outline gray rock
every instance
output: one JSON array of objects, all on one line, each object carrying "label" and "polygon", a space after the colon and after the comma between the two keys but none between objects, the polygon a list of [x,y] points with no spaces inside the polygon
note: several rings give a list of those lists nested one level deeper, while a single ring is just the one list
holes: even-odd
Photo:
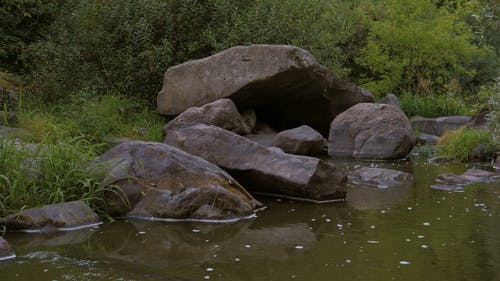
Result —
[{"label": "gray rock", "polygon": [[437,177],[436,181],[442,184],[452,186],[460,186],[483,182],[495,182],[500,180],[500,174],[492,172],[482,170],[473,168],[460,175],[450,174],[442,174]]},{"label": "gray rock", "polygon": [[284,131],[277,134],[273,139],[272,146],[280,148],[285,152],[288,153],[300,155],[318,155],[327,153],[327,141],[321,134],[310,127],[306,125],[304,125],[297,128]]},{"label": "gray rock", "polygon": [[117,216],[125,216],[143,218],[197,220],[233,220],[240,219],[253,215],[255,208],[262,206],[260,202],[256,201],[241,185],[223,170],[199,157],[191,155],[167,144],[135,141],[118,145],[107,152],[97,161],[94,169],[104,176],[103,185],[113,184],[119,188],[119,193],[108,193],[106,199],[108,203],[110,214]]},{"label": "gray rock", "polygon": [[4,109],[5,105],[9,110],[12,110],[16,108],[18,104],[19,96],[17,92],[14,88],[5,88],[0,85],[0,109]]},{"label": "gray rock", "polygon": [[270,147],[273,145],[273,141],[276,135],[276,133],[269,133],[267,134],[254,134],[243,136],[246,138],[250,140],[266,147]]},{"label": "gray rock", "polygon": [[197,155],[225,169],[250,191],[277,195],[308,200],[320,201],[344,199],[346,192],[346,176],[332,165],[316,158],[282,153],[265,147],[221,128],[201,124],[190,127],[186,127],[170,132],[166,136],[165,142],[192,154]]},{"label": "gray rock", "polygon": [[256,113],[253,109],[254,108],[248,108],[241,113],[241,115],[244,121],[250,129],[252,133],[256,127],[257,122],[257,118]]},{"label": "gray rock", "polygon": [[406,157],[415,144],[415,136],[408,119],[400,109],[394,106],[383,104],[360,103],[354,106],[339,115],[332,121],[330,129],[328,150],[329,156],[338,157],[360,159],[397,159]]},{"label": "gray rock", "polygon": [[0,261],[15,258],[16,256],[10,245],[6,240],[1,237],[0,238]]},{"label": "gray rock", "polygon": [[231,98],[239,108],[255,108],[257,116],[277,128],[281,128],[284,124],[284,129],[292,128],[302,124],[306,124],[326,135],[328,131],[328,125],[336,115],[353,105],[362,102],[373,102],[373,97],[370,92],[335,76],[331,71],[320,65],[310,53],[297,47],[285,45],[254,45],[250,46],[237,46],[203,59],[191,61],[169,68],[164,75],[163,87],[157,98],[158,112],[165,115],[176,115],[190,107],[202,105],[223,98]]},{"label": "gray rock", "polygon": [[438,143],[439,137],[439,136],[427,134],[425,133],[418,133],[417,138],[417,142],[418,142],[431,145],[435,145]]},{"label": "gray rock", "polygon": [[388,94],[383,98],[376,103],[382,104],[386,104],[395,106],[399,108],[401,108],[399,100],[396,95],[392,94]]},{"label": "gray rock", "polygon": [[10,215],[6,217],[2,220],[8,230],[30,232],[48,232],[62,230],[71,230],[94,226],[101,223],[98,215],[83,201],[74,201],[44,206],[43,207],[24,210],[19,213]]},{"label": "gray rock", "polygon": [[363,167],[352,172],[349,176],[349,180],[355,184],[361,184],[383,188],[395,187],[400,186],[412,181],[414,177],[410,174],[405,172],[395,170],[380,168]]},{"label": "gray rock", "polygon": [[446,131],[452,131],[460,128],[463,126],[467,125],[471,118],[467,116],[447,116],[449,117],[430,118],[426,118],[418,117],[411,120],[411,125],[414,130],[420,133],[424,133],[432,135],[442,136]]},{"label": "gray rock", "polygon": [[428,163],[434,164],[447,163],[451,162],[455,159],[445,156],[436,156],[428,159]]},{"label": "gray rock", "polygon": [[16,138],[23,135],[27,134],[27,131],[23,129],[11,127],[8,127],[0,125],[0,139],[7,139]]},{"label": "gray rock", "polygon": [[249,134],[253,131],[247,124],[238,111],[234,103],[229,99],[222,99],[197,107],[192,107],[187,109],[167,124],[164,128],[165,132],[177,129],[176,128],[194,125],[200,123],[220,127],[239,134]]},{"label": "gray rock", "polygon": [[17,118],[16,114],[13,112],[8,112],[0,111],[0,125],[6,125],[11,126],[17,124],[18,119]]}]

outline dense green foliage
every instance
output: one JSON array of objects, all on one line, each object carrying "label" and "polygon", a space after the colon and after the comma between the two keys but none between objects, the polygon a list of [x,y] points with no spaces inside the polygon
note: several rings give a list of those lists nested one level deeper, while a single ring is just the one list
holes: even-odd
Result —
[{"label": "dense green foliage", "polygon": [[86,88],[101,93],[118,92],[152,102],[161,86],[163,72],[170,66],[192,59],[204,57],[232,46],[262,43],[275,44],[293,44],[311,51],[320,61],[340,75],[363,85],[379,96],[392,92],[399,94],[410,91],[419,95],[448,93],[457,94],[474,94],[480,84],[495,77],[498,65],[497,57],[498,45],[493,47],[496,15],[487,2],[469,1],[443,1],[436,3],[429,0],[381,1],[357,0],[348,1],[332,0],[209,0],[205,1],[189,0],[114,0],[106,1],[90,0],[73,2],[63,8],[69,10],[56,19],[44,39],[30,46],[25,62],[32,77],[32,89],[45,100],[55,100]]}]

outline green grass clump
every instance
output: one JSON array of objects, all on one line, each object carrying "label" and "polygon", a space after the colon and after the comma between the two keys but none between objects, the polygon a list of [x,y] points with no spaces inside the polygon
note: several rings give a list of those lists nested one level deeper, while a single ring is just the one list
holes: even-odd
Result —
[{"label": "green grass clump", "polygon": [[453,95],[417,95],[409,93],[406,93],[400,96],[400,101],[402,109],[408,117],[413,117],[418,116],[430,118],[443,117],[441,116],[468,115],[467,107],[462,99]]},{"label": "green grass clump", "polygon": [[125,138],[149,141],[161,141],[164,121],[154,110],[150,109],[136,101],[119,95],[92,96],[92,93],[82,93],[72,97],[68,102],[50,106],[31,106],[19,113],[19,122],[21,127],[27,130],[28,136],[22,139],[26,141],[56,143],[61,140],[78,137],[95,144],[100,143],[107,137]]},{"label": "green grass clump", "polygon": [[441,155],[450,157],[464,162],[473,160],[473,150],[479,145],[483,145],[487,153],[493,154],[495,149],[493,139],[489,131],[487,131],[464,128],[459,130],[448,132],[439,139],[437,152]]},{"label": "green grass clump", "polygon": [[61,142],[56,145],[48,144],[17,144],[12,141],[0,139],[0,217],[26,209],[48,204],[52,204],[76,200],[83,200],[87,202],[97,211],[104,209],[103,194],[106,189],[100,186],[99,182],[88,168],[89,163],[96,158],[95,149],[87,142],[81,139],[73,139]]}]

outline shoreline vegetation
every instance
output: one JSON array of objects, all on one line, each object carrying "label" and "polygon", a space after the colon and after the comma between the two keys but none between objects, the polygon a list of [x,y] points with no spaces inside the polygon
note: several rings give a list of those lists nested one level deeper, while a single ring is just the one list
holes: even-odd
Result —
[{"label": "shoreline vegetation", "polygon": [[[168,118],[157,115],[154,104],[166,68],[189,60],[202,58],[236,45],[265,44],[290,44],[306,49],[337,75],[370,90],[378,100],[391,92],[398,96],[402,109],[408,117],[436,117],[456,115],[473,115],[485,106],[489,110],[487,131],[464,129],[443,136],[438,145],[438,153],[463,161],[470,160],[471,150],[479,144],[485,144],[489,154],[500,151],[500,88],[498,80],[499,70],[498,16],[494,1],[467,1],[393,0],[375,1],[273,0],[251,1],[224,0],[196,1],[192,0],[104,1],[57,1],[13,0],[0,7],[2,28],[0,32],[0,87],[14,90],[19,94],[15,103],[5,102],[0,95],[0,125],[22,128],[14,136],[19,142],[0,137],[0,217],[33,207],[75,200],[84,200],[104,217],[103,193],[107,190],[88,169],[88,165],[113,145],[110,140],[128,139],[161,142],[163,137],[162,129]],[[15,113],[15,120],[8,117],[9,112]]]}]

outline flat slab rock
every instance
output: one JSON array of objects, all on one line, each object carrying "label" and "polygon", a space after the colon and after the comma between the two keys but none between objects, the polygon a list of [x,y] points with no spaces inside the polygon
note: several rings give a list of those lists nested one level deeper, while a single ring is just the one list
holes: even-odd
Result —
[{"label": "flat slab rock", "polygon": [[98,215],[83,201],[71,201],[73,202],[68,202],[44,206],[39,208],[35,208],[22,211],[20,213],[9,215],[2,220],[8,231],[39,232],[64,231],[73,230],[94,226],[100,224],[101,222]]},{"label": "flat slab rock", "polygon": [[406,157],[410,152],[414,146],[416,141],[415,136],[408,119],[400,109],[394,106],[385,104],[361,103],[350,108],[336,117],[332,122],[330,128],[328,151],[329,155],[335,157],[359,159],[374,159],[379,160],[398,159]]},{"label": "flat slab rock", "polygon": [[471,119],[470,117],[466,116],[445,116],[447,117],[432,118],[428,118],[418,117],[411,120],[411,125],[414,130],[423,133],[431,135],[441,136],[447,131],[451,131],[456,130],[463,126],[467,125]]},{"label": "flat slab rock", "polygon": [[304,125],[297,128],[292,129],[283,131],[277,134],[273,139],[272,146],[277,147],[281,149],[287,153],[299,155],[308,155],[312,156],[316,155],[327,154],[327,141],[319,132],[306,125]]},{"label": "flat slab rock", "polygon": [[110,214],[114,216],[123,216],[146,219],[169,220],[210,220],[225,221],[242,219],[254,215],[254,210],[263,205],[253,198],[239,183],[223,170],[201,158],[187,153],[170,145],[159,143],[134,141],[121,144],[106,152],[96,163],[96,169],[104,176],[103,185],[113,184],[118,187],[121,192],[109,192],[106,197]]},{"label": "flat slab rock", "polygon": [[16,256],[10,245],[6,240],[1,237],[0,238],[0,261],[15,258]]},{"label": "flat slab rock", "polygon": [[213,126],[200,124],[190,127],[181,128],[170,132],[166,135],[165,142],[192,154],[197,155],[223,168],[241,183],[250,191],[288,197],[305,200],[324,201],[344,199],[346,192],[346,175],[332,165],[316,158],[289,154],[263,146],[226,130]]},{"label": "flat slab rock", "polygon": [[500,173],[491,172],[473,168],[460,175],[450,174],[442,174],[437,176],[436,180],[439,184],[433,185],[433,188],[438,189],[460,189],[459,187],[476,183],[496,182],[500,181]]},{"label": "flat slab rock", "polygon": [[404,172],[395,170],[380,168],[363,167],[358,169],[354,171],[349,175],[349,179],[352,183],[373,186],[380,188],[384,188],[395,187],[400,186],[413,181],[413,177],[411,174]]},{"label": "flat slab rock", "polygon": [[191,61],[169,68],[164,75],[163,87],[157,98],[158,113],[166,115],[178,115],[189,107],[198,106],[223,98],[231,98],[240,109],[253,108],[259,117],[277,129],[287,129],[306,124],[326,135],[331,121],[337,114],[360,102],[374,102],[373,97],[370,92],[336,76],[329,70],[318,63],[314,57],[304,49],[287,45],[254,45],[250,46],[236,46],[206,58]]}]

